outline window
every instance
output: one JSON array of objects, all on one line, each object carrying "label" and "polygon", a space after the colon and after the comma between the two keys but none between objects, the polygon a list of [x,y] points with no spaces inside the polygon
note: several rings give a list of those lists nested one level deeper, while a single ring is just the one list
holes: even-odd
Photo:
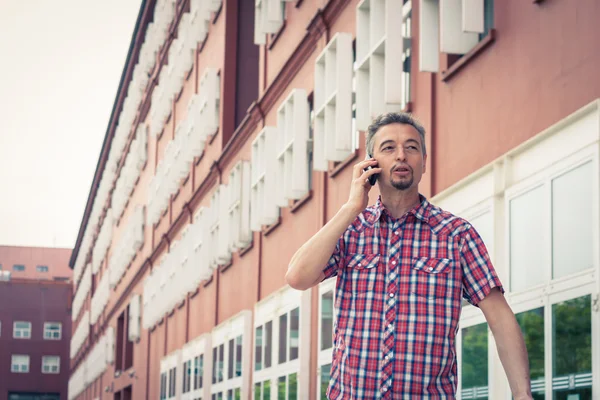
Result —
[{"label": "window", "polygon": [[25,266],[21,264],[17,264],[13,265],[13,271],[17,272],[21,272],[25,271]]},{"label": "window", "polygon": [[545,353],[544,348],[545,344],[544,307],[542,307],[515,314],[516,318],[522,331],[528,354],[532,395],[535,400],[545,399]]},{"label": "window", "polygon": [[285,2],[291,0],[255,0],[255,18],[254,43],[257,45],[265,45],[267,34],[277,34],[283,25],[285,18]]},{"label": "window", "polygon": [[189,399],[198,400],[203,399],[205,395],[204,374],[205,361],[204,360],[204,354],[211,349],[208,346],[208,341],[205,336],[201,336],[191,341],[184,346],[182,350],[182,359],[183,365],[182,380],[182,387],[183,399]]},{"label": "window", "polygon": [[128,339],[131,343],[137,341],[140,337],[141,300],[141,296],[138,294],[134,294],[131,298],[128,315]]},{"label": "window", "polygon": [[215,328],[212,333],[212,384],[210,388],[211,399],[233,399],[248,398],[251,393],[244,393],[242,389],[242,377],[249,373],[247,369],[250,365],[250,344],[248,338],[251,337],[251,311],[244,311]]},{"label": "window", "polygon": [[250,193],[251,189],[250,174],[251,176],[250,163],[247,161],[239,161],[232,170],[230,174],[228,189],[228,216],[229,236],[228,243],[231,251],[243,249],[249,246],[252,241],[252,232],[250,228]]},{"label": "window", "polygon": [[96,240],[92,253],[92,272],[94,275],[98,273],[103,263],[112,239],[113,219],[112,208],[109,208],[104,217],[101,228]]},{"label": "window", "polygon": [[228,187],[222,183],[214,192],[211,199],[211,205],[209,211],[210,247],[209,246],[210,256],[209,261],[211,269],[215,269],[220,265],[227,264],[231,259],[231,252],[229,247],[228,216],[227,200],[228,196]]},{"label": "window", "polygon": [[48,266],[42,265],[37,265],[36,268],[37,272],[46,273],[49,271]]},{"label": "window", "polygon": [[60,357],[58,356],[43,356],[42,359],[42,373],[45,374],[56,374],[60,373]]},{"label": "window", "polygon": [[88,309],[82,315],[81,319],[71,338],[70,349],[70,358],[73,359],[77,354],[85,342],[89,335],[90,329],[89,316],[90,314]]},{"label": "window", "polygon": [[31,337],[31,328],[32,330],[31,322],[19,321],[15,321],[13,325],[13,338],[22,339],[30,339]]},{"label": "window", "polygon": [[60,340],[62,336],[62,324],[57,322],[48,322],[44,323],[44,339],[47,340]]},{"label": "window", "polygon": [[90,317],[90,321],[92,325],[96,323],[104,311],[109,299],[110,294],[109,275],[108,271],[105,271],[98,283],[95,291],[92,297],[90,310],[91,312]]},{"label": "window", "polygon": [[298,200],[304,197],[309,191],[309,173],[307,169],[308,161],[307,145],[309,137],[309,106],[306,91],[302,89],[294,89],[278,108],[277,119],[277,160],[275,193],[276,203],[279,207],[287,207],[290,200]]},{"label": "window", "polygon": [[406,105],[403,85],[405,80],[404,72],[403,62],[404,54],[405,22],[411,10],[411,2],[404,5],[402,1],[389,2],[378,0],[364,0],[357,5],[357,14],[356,70],[357,129],[365,131],[370,123],[373,117],[388,111],[401,109]]},{"label": "window", "polygon": [[261,231],[263,225],[271,225],[277,222],[280,212],[276,204],[272,195],[275,191],[276,177],[276,158],[269,155],[275,154],[277,142],[277,129],[273,127],[265,127],[258,135],[252,144],[251,193],[251,229],[254,231]]},{"label": "window", "polygon": [[30,357],[27,355],[12,355],[11,360],[11,372],[14,373],[29,373]]},{"label": "window", "polygon": [[200,80],[198,92],[200,97],[199,114],[199,125],[203,128],[201,137],[207,137],[216,133],[219,128],[220,100],[220,77],[217,70],[213,68],[206,68],[204,73]]},{"label": "window", "polygon": [[343,161],[352,154],[354,150],[352,140],[353,136],[352,127],[352,93],[353,63],[352,36],[347,33],[337,33],[317,58],[315,66],[315,79],[314,102],[315,111],[313,157],[314,169],[320,171],[328,171],[328,161]]},{"label": "window", "polygon": [[462,398],[467,399],[487,399],[489,390],[488,385],[488,327],[486,323],[482,323],[462,329],[462,374],[461,383],[462,387],[461,394]]},{"label": "window", "polygon": [[160,398],[165,400],[175,398],[178,394],[178,381],[178,371],[177,373],[178,366],[181,366],[180,361],[180,351],[176,351],[162,359],[160,365]]},{"label": "window", "polygon": [[305,387],[299,387],[298,382],[300,375],[308,379],[308,357],[301,356],[300,349],[308,347],[309,324],[301,331],[303,316],[301,310],[307,310],[310,306],[310,294],[297,291],[287,288],[262,301],[256,306],[255,329],[254,363],[253,385],[256,399],[268,399],[272,396],[288,399],[297,399],[309,397]]}]

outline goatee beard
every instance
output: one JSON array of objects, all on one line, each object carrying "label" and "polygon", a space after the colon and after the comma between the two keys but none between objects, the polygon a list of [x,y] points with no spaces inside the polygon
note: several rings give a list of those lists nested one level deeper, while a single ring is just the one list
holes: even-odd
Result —
[{"label": "goatee beard", "polygon": [[403,191],[408,189],[412,186],[413,182],[413,178],[411,175],[411,178],[407,181],[401,181],[397,182],[392,180],[391,182],[392,186],[398,190]]}]

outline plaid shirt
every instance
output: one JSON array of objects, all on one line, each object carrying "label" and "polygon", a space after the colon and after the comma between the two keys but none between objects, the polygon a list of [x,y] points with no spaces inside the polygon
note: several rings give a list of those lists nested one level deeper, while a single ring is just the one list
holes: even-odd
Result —
[{"label": "plaid shirt", "polygon": [[391,217],[379,199],[375,205],[363,211],[341,237],[334,252],[324,270],[326,279],[337,275],[335,307],[336,312],[331,377],[327,394],[329,399],[455,398],[457,369],[455,341],[461,309],[461,296],[475,306],[495,287],[503,289],[491,263],[484,243],[474,228],[466,221],[429,203],[424,197],[420,195],[421,203],[398,220]]}]

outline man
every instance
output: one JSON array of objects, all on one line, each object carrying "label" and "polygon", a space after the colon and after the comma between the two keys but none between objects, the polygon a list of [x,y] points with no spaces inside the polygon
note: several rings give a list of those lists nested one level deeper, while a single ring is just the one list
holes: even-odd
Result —
[{"label": "man", "polygon": [[[291,287],[304,291],[330,277],[337,276],[336,295],[336,323],[330,385],[327,394],[330,399],[455,398],[457,378],[455,341],[461,309],[461,296],[482,310],[497,343],[497,348],[515,399],[531,399],[527,353],[519,326],[503,295],[504,291],[490,260],[486,248],[476,230],[467,222],[431,204],[419,193],[418,185],[426,168],[425,130],[415,119],[405,113],[390,113],[377,118],[368,129],[366,147],[372,157],[355,165],[349,198],[336,215],[292,256],[286,280]],[[367,207],[371,176],[376,176],[381,195],[374,206]]]}]

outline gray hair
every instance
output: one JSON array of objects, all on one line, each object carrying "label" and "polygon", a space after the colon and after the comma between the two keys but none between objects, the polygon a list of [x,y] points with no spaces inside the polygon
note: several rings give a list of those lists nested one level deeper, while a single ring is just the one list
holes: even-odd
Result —
[{"label": "gray hair", "polygon": [[389,124],[398,123],[412,126],[417,130],[421,138],[422,150],[423,155],[427,155],[425,140],[425,129],[411,114],[403,112],[390,112],[390,113],[379,115],[368,127],[366,139],[366,144],[367,154],[373,156],[375,135],[380,128]]}]

